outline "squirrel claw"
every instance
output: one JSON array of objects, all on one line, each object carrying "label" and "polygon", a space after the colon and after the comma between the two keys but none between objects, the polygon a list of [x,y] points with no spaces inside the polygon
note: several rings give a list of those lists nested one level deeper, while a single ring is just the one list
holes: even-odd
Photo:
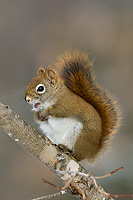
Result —
[{"label": "squirrel claw", "polygon": [[64,145],[63,144],[59,144],[58,147],[60,150],[69,155],[73,155],[73,152]]}]

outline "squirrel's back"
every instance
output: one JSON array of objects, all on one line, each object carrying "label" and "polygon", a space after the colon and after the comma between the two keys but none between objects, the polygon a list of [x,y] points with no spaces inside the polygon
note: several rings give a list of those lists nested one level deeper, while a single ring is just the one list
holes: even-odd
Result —
[{"label": "squirrel's back", "polygon": [[96,109],[100,116],[102,121],[102,134],[100,142],[99,149],[100,150],[104,147],[105,147],[108,141],[115,132],[117,128],[119,125],[120,117],[119,110],[116,103],[111,95],[105,90],[95,82],[95,78],[92,71],[92,63],[89,59],[88,54],[84,52],[75,51],[73,52],[67,52],[59,57],[56,64],[57,69],[59,69],[59,76],[61,77],[65,84],[71,91],[80,96],[84,99]]}]

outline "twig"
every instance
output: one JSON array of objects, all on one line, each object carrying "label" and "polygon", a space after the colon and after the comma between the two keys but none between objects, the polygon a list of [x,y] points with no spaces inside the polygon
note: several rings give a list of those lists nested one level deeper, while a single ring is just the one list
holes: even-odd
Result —
[{"label": "twig", "polygon": [[108,177],[117,172],[123,169],[123,167],[119,167],[121,168],[116,169],[113,171],[105,175],[101,176],[95,177],[95,179],[102,179]]},{"label": "twig", "polygon": [[32,199],[33,200],[41,200],[53,198],[58,197],[61,195],[63,195],[67,192],[63,191],[59,191],[58,193],[53,194],[40,197]]},{"label": "twig", "polygon": [[[102,194],[106,195],[110,197],[116,198],[121,197],[131,197],[129,198],[133,197],[133,195],[122,195],[116,194],[118,195],[108,193],[103,190],[100,189],[96,181],[97,178],[101,179],[100,178],[101,177],[96,177],[91,176],[92,180],[93,180],[94,184],[99,192]],[[100,176],[102,177],[101,178],[104,178],[111,175],[119,170],[123,169],[123,167],[120,168],[116,169],[118,170],[115,170],[112,172],[104,176]]]}]

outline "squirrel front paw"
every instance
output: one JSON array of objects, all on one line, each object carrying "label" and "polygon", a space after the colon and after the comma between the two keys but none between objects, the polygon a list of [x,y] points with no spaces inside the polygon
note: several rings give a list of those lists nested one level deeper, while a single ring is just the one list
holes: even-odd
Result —
[{"label": "squirrel front paw", "polygon": [[34,119],[37,121],[46,121],[48,119],[48,115],[45,114],[45,116],[43,111],[43,114],[40,110],[40,112],[34,112]]}]

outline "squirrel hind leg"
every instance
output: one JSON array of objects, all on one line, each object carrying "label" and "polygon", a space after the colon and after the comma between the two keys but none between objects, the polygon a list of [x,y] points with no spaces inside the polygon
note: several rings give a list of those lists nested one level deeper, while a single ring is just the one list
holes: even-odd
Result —
[{"label": "squirrel hind leg", "polygon": [[89,130],[89,134],[85,134],[81,133],[78,137],[74,146],[74,156],[77,161],[82,161],[80,160],[86,159],[90,162],[93,162],[97,156],[99,152],[99,141],[93,136],[95,135],[95,131],[93,130]]}]

